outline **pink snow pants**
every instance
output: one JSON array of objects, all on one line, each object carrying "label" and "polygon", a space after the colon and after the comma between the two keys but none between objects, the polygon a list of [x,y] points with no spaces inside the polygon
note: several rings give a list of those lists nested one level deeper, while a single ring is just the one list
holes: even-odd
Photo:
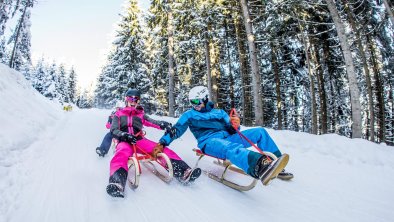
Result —
[{"label": "pink snow pants", "polygon": [[[110,163],[110,176],[112,176],[115,171],[122,167],[123,168],[127,171],[128,171],[128,165],[127,165],[129,157],[133,155],[133,150],[132,146],[128,143],[124,142],[120,142],[116,147],[116,150],[115,154]],[[141,149],[147,153],[151,153],[156,145],[157,143],[145,138],[142,139],[137,141],[136,145]],[[163,151],[170,159],[181,160],[181,158],[172,150],[167,147],[166,146],[163,150]]]}]

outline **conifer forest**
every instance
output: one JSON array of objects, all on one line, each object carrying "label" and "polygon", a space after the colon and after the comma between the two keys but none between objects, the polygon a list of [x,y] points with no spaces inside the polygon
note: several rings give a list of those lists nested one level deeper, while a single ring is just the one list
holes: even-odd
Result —
[{"label": "conifer forest", "polygon": [[[29,27],[34,24],[29,15],[36,5],[34,0],[0,0],[0,62],[23,73],[36,89],[45,96],[63,102],[76,104],[81,108],[112,108],[117,100],[123,100],[127,88],[138,88],[143,94],[143,102],[146,113],[177,117],[190,108],[188,93],[191,88],[198,85],[207,86],[210,92],[210,100],[229,113],[232,108],[238,110],[243,126],[262,126],[279,130],[287,130],[319,134],[333,133],[352,138],[360,138],[394,146],[394,0],[388,0],[151,0],[150,10],[142,11],[135,0],[128,0],[125,8],[116,27],[116,35],[106,56],[106,63],[98,75],[96,88],[81,90],[76,86],[76,71],[65,69],[63,64],[41,60],[33,65],[30,58],[30,40]],[[11,36],[6,38],[4,34],[9,18],[20,16]],[[87,96],[90,89],[92,96]]]}]

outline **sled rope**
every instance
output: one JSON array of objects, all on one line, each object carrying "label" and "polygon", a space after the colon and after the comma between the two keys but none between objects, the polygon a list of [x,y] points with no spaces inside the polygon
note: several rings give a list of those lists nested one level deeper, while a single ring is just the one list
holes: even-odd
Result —
[{"label": "sled rope", "polygon": [[[156,161],[157,163],[165,168],[169,167],[168,166],[164,164],[156,158],[153,158],[153,156],[151,154],[140,148],[135,144],[131,144],[133,148],[133,156],[139,161],[142,159],[137,156],[137,150],[146,157],[142,158],[143,159],[150,159]],[[140,135],[140,134],[144,134],[141,130],[139,133],[135,134],[136,137]],[[141,172],[141,168],[139,164],[139,169]]]},{"label": "sled rope", "polygon": [[[241,138],[242,139],[246,140],[249,144],[253,146],[259,153],[267,157],[268,159],[268,160],[272,161],[271,157],[263,152],[262,149],[261,149],[256,145],[249,139],[236,128],[234,126],[234,128]],[[236,112],[235,108],[232,108],[230,112],[230,117],[239,117],[238,113]]]}]

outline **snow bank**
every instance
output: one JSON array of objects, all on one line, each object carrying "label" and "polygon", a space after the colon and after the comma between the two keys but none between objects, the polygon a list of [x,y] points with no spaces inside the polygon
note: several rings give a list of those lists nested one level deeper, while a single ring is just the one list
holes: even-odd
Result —
[{"label": "snow bank", "polygon": [[23,151],[30,145],[46,130],[50,128],[52,123],[61,117],[63,112],[59,104],[54,103],[38,93],[24,77],[22,74],[0,63],[0,122],[1,126],[0,131],[0,177],[2,181],[0,184],[0,215],[3,208],[2,206],[9,195],[4,193],[8,186],[14,184],[15,179],[15,175],[11,175],[14,165],[18,164]]}]

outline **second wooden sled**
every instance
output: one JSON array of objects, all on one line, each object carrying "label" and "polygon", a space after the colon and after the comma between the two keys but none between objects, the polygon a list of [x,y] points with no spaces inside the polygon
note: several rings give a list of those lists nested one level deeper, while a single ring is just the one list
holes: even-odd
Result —
[{"label": "second wooden sled", "polygon": [[159,153],[155,159],[148,153],[147,153],[134,144],[132,144],[133,150],[133,155],[129,158],[128,163],[128,168],[129,168],[127,180],[129,185],[131,189],[136,189],[139,185],[140,176],[142,172],[141,167],[141,163],[148,169],[158,177],[165,182],[168,183],[173,179],[173,169],[172,164],[168,156],[164,153]]},{"label": "second wooden sled", "polygon": [[[211,157],[216,159],[213,163],[217,165],[221,166],[225,168],[222,174],[219,176],[207,171],[203,170],[204,173],[208,175],[208,177],[229,187],[235,189],[239,191],[248,191],[254,188],[259,180],[252,177],[247,174],[241,169],[232,164],[230,161],[211,156],[204,153],[199,149],[193,149],[193,150],[199,158],[194,166],[197,167],[200,160],[205,156]],[[228,171],[228,170],[233,171],[246,176],[252,179],[252,181],[247,185],[241,185],[226,179],[225,176]],[[278,158],[273,154],[269,152],[265,152],[265,154],[275,160]]]}]

